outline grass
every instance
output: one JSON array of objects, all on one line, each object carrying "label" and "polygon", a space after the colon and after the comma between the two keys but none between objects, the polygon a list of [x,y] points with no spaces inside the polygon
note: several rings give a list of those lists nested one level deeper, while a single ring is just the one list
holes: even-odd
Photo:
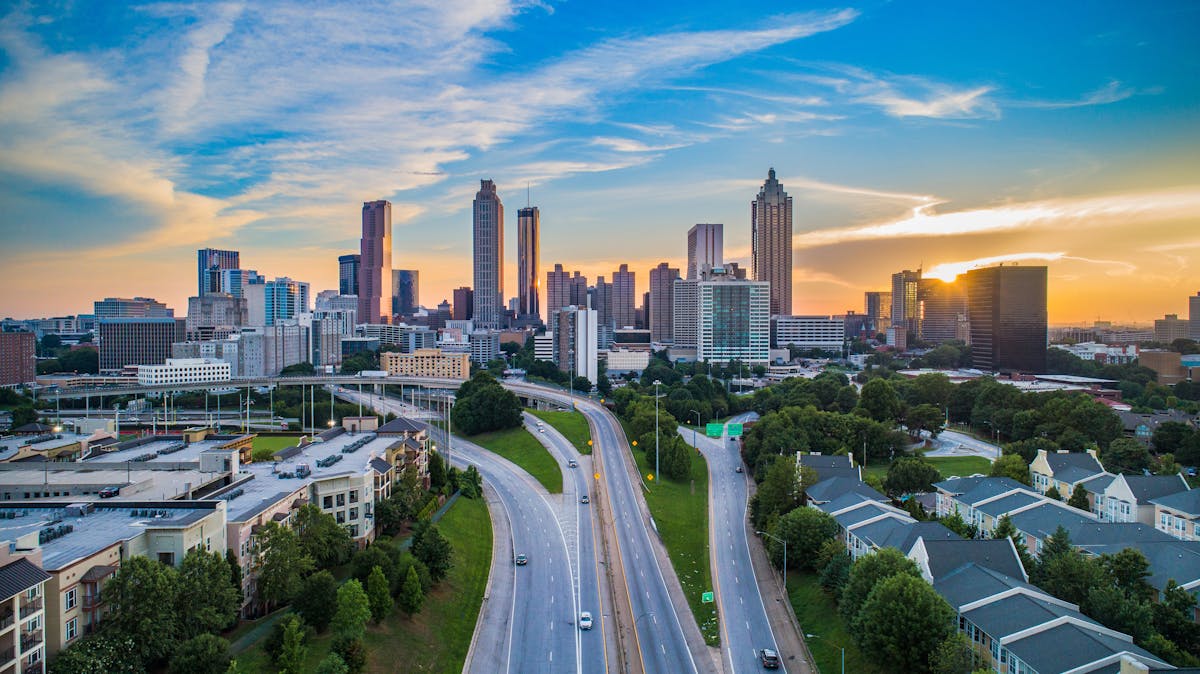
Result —
[{"label": "grass", "polygon": [[[367,672],[437,672],[448,674],[461,672],[474,631],[488,577],[492,554],[492,530],[484,500],[459,498],[438,524],[439,531],[450,541],[454,551],[454,565],[442,583],[427,596],[421,612],[409,619],[396,611],[380,625],[369,625],[364,639],[368,653]],[[237,658],[240,671],[267,672],[276,671],[260,642]],[[310,640],[304,671],[313,671],[330,650],[333,636],[327,632]]]},{"label": "grass", "polygon": [[529,412],[552,426],[567,438],[581,454],[591,454],[590,437],[590,430],[586,419],[580,412],[574,411],[563,412],[555,411],[529,410]]},{"label": "grass", "polygon": [[[953,456],[951,457],[927,457],[923,459],[938,469],[943,479],[955,476],[963,477],[978,473],[988,474],[991,468],[991,463],[986,458],[978,456]],[[888,465],[884,464],[869,465],[864,471],[864,480],[869,475],[875,475],[882,479],[886,476]]]},{"label": "grass", "polygon": [[[719,644],[719,628],[716,604],[703,604],[701,594],[714,589],[711,575],[708,533],[708,479],[707,466],[703,456],[696,452],[690,452],[692,459],[691,473],[693,480],[688,482],[678,482],[668,479],[650,482],[650,492],[646,494],[646,501],[680,582],[692,612],[708,645],[715,646]],[[654,456],[652,447],[649,451],[631,450],[639,472],[643,476],[653,473]],[[626,426],[627,438],[630,433]]]},{"label": "grass", "polygon": [[819,584],[817,574],[792,572],[788,575],[788,590],[789,598],[803,632],[816,636],[805,639],[820,672],[824,674],[836,674],[841,671],[841,648],[845,648],[845,672],[881,672],[880,665],[859,651],[838,614],[835,601]]},{"label": "grass", "polygon": [[474,442],[511,461],[525,470],[542,484],[551,493],[562,493],[562,473],[559,464],[555,461],[546,448],[523,427],[483,433],[468,438]]},{"label": "grass", "polygon": [[273,453],[284,448],[296,446],[300,436],[256,436],[253,441],[252,450],[252,459],[256,462],[271,461]]}]

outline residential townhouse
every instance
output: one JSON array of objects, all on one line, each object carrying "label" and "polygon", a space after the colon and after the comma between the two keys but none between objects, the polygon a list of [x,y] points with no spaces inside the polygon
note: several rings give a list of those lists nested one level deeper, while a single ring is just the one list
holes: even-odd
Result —
[{"label": "residential townhouse", "polygon": [[819,482],[805,489],[806,505],[815,506],[828,503],[837,498],[847,494],[859,494],[869,499],[884,503],[891,502],[888,498],[860,480],[852,477],[833,477]]},{"label": "residential townhouse", "polygon": [[1069,452],[1065,450],[1050,452],[1044,449],[1039,449],[1035,458],[1030,464],[1030,470],[1033,486],[1039,493],[1044,494],[1053,486],[1064,500],[1069,498],[1078,483],[1105,472],[1094,449],[1089,449],[1084,452]]},{"label": "residential townhouse", "polygon": [[1179,492],[1150,499],[1155,508],[1155,527],[1162,531],[1184,541],[1200,541],[1200,489]]},{"label": "residential townhouse", "polygon": [[1161,476],[1157,475],[1123,475],[1116,475],[1096,501],[1096,508],[1102,520],[1114,522],[1140,522],[1154,527],[1156,520],[1156,505],[1151,502],[1155,499],[1189,490],[1185,479],[1180,475]]},{"label": "residential townhouse", "polygon": [[45,672],[46,654],[44,640],[46,583],[51,577],[30,560],[20,557],[14,558],[6,552],[0,552],[0,614],[0,674],[32,674]]},{"label": "residential townhouse", "polygon": [[820,453],[812,453],[796,452],[796,459],[798,475],[802,467],[808,467],[814,469],[817,475],[817,481],[823,481],[835,477],[844,477],[862,481],[861,468],[855,464],[853,457],[849,455],[824,455]]}]

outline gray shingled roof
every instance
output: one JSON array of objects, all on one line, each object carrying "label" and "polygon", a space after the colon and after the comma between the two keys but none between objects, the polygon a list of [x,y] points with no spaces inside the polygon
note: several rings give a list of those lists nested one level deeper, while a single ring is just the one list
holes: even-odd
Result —
[{"label": "gray shingled roof", "polygon": [[1148,502],[1152,499],[1188,490],[1188,486],[1182,477],[1178,475],[1125,475],[1124,478],[1130,489],[1140,503]]},{"label": "gray shingled roof", "polygon": [[6,601],[14,596],[50,579],[51,576],[25,558],[21,558],[0,568],[0,598]]},{"label": "gray shingled roof", "polygon": [[1043,599],[1022,594],[1016,594],[987,604],[978,608],[965,612],[964,616],[989,635],[997,639],[1014,634],[1025,629],[1046,623],[1064,616],[1071,616],[1099,626],[1095,621],[1085,617],[1078,611]]},{"label": "gray shingled roof", "polygon": [[1112,481],[1116,479],[1115,475],[1108,473],[1102,473],[1087,479],[1082,482],[1085,490],[1093,494],[1103,494]]},{"label": "gray shingled roof", "polygon": [[834,518],[842,527],[847,528],[859,523],[883,514],[897,514],[890,510],[884,508],[872,501],[868,505],[834,516]]},{"label": "gray shingled roof", "polygon": [[852,466],[849,455],[836,455],[814,454],[801,453],[799,459],[801,464],[817,468],[851,468]]},{"label": "gray shingled roof", "polygon": [[951,494],[964,494],[977,486],[984,480],[989,478],[981,477],[961,477],[941,481],[933,484],[935,488]]},{"label": "gray shingled roof", "polygon": [[1029,488],[1027,486],[1011,478],[1005,477],[989,477],[983,479],[973,488],[961,494],[956,500],[973,505],[979,502],[1013,490]]},{"label": "gray shingled roof", "polygon": [[862,494],[855,492],[843,494],[835,498],[830,502],[817,505],[817,508],[827,513],[831,514],[839,510],[867,501],[872,501],[880,503],[887,501],[880,501],[868,495]]},{"label": "gray shingled roof", "polygon": [[391,470],[392,470],[392,465],[382,458],[376,457],[370,460],[369,465],[374,471],[380,474],[384,474]]},{"label": "gray shingled roof", "polygon": [[885,542],[890,537],[897,534],[901,536],[914,523],[897,517],[888,517],[854,529],[853,534],[861,540],[870,545],[881,548],[888,547]]},{"label": "gray shingled roof", "polygon": [[965,565],[972,563],[989,568],[1014,578],[1022,578],[1025,573],[1011,541],[1006,539],[986,540],[924,540],[925,549],[929,557],[929,568],[934,581]]},{"label": "gray shingled roof", "polygon": [[417,433],[425,429],[425,425],[414,421],[404,417],[398,417],[378,428],[375,432],[378,435]]},{"label": "gray shingled roof", "polygon": [[[1048,452],[1046,458],[1055,478],[1062,481],[1073,482],[1105,471],[1097,459],[1085,452]],[[1075,479],[1067,478],[1066,474],[1071,474]]]},{"label": "gray shingled roof", "polygon": [[1065,672],[1104,659],[1116,653],[1128,652],[1155,664],[1163,662],[1131,642],[1073,624],[1063,624],[1007,644],[1008,650],[1038,672]]},{"label": "gray shingled roof", "polygon": [[1150,502],[1178,512],[1194,515],[1200,514],[1200,489],[1192,489],[1150,499]]},{"label": "gray shingled roof", "polygon": [[947,528],[938,521],[908,523],[905,527],[892,530],[887,537],[879,543],[880,547],[893,547],[906,554],[910,551],[918,538],[922,538],[928,541],[945,540],[962,540],[960,536]]},{"label": "gray shingled roof", "polygon": [[859,494],[885,503],[886,497],[861,481],[857,479],[845,477],[834,477],[819,482],[806,489],[806,495],[810,500],[820,503],[827,503],[844,494]]},{"label": "gray shingled roof", "polygon": [[1044,497],[1029,492],[1021,491],[997,499],[982,505],[977,505],[975,509],[991,516],[997,517],[1028,505],[1043,501]]},{"label": "gray shingled roof", "polygon": [[1098,520],[1093,517],[1089,517],[1075,509],[1047,502],[1011,516],[1012,523],[1019,531],[1033,535],[1038,538],[1044,538],[1053,534],[1060,525],[1070,530],[1074,527],[1097,524]]},{"label": "gray shingled roof", "polygon": [[1161,590],[1166,587],[1168,580],[1174,579],[1177,584],[1183,585],[1200,579],[1200,542],[1171,539],[1165,541],[1121,543],[1104,546],[1087,547],[1088,551],[1097,554],[1115,554],[1128,547],[1136,548],[1148,559],[1150,576],[1147,580],[1151,586]]},{"label": "gray shingled roof", "polygon": [[1043,591],[1028,583],[989,568],[973,563],[969,563],[935,580],[934,588],[955,610],[964,605],[1015,588],[1022,588],[1035,592],[1045,594]]},{"label": "gray shingled roof", "polygon": [[1116,545],[1130,546],[1136,543],[1171,542],[1179,540],[1149,525],[1135,522],[1086,522],[1067,527],[1072,544],[1079,547],[1088,548],[1093,546]]}]

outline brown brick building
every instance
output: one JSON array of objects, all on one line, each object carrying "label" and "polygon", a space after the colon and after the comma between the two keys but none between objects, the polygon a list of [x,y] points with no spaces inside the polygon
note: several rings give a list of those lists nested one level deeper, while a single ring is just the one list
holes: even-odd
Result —
[{"label": "brown brick building", "polygon": [[36,373],[35,361],[36,349],[36,336],[30,332],[0,332],[0,386],[10,386],[34,382]]}]

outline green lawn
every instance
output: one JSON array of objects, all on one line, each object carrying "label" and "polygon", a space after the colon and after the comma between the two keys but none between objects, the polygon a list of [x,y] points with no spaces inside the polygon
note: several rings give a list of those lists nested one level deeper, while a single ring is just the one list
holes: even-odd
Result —
[{"label": "green lawn", "polygon": [[299,440],[299,436],[256,436],[253,441],[252,450],[252,457],[255,462],[271,461],[273,453],[283,448],[296,446]]},{"label": "green lawn", "polygon": [[[954,456],[952,457],[928,457],[924,460],[936,467],[944,479],[956,475],[960,477],[965,477],[977,473],[988,474],[992,465],[986,458],[978,456]],[[873,465],[869,464],[864,471],[864,479],[869,475],[876,475],[881,479],[886,476],[888,464],[878,463]]]},{"label": "green lawn", "polygon": [[541,443],[522,427],[512,429],[483,433],[468,437],[471,441],[482,446],[511,461],[525,470],[542,484],[551,493],[562,493],[562,474],[560,466]]},{"label": "green lawn", "polygon": [[838,614],[835,601],[821,587],[815,574],[810,573],[790,572],[788,579],[788,592],[791,603],[803,632],[815,636],[806,638],[807,645],[815,660],[821,674],[838,674],[841,670],[841,648],[845,648],[845,671],[859,673],[884,672],[880,665],[863,655],[854,643]]},{"label": "green lawn", "polygon": [[[365,639],[368,652],[368,672],[437,672],[457,674],[462,671],[487,583],[492,554],[492,530],[486,506],[482,499],[459,498],[438,524],[439,531],[450,541],[454,551],[454,565],[443,582],[426,597],[422,611],[410,619],[396,611],[380,625],[369,625]],[[260,642],[237,658],[240,671],[257,672],[276,672],[275,668],[263,650]],[[310,643],[305,671],[313,671],[330,650],[333,635],[328,633],[316,636]]]},{"label": "green lawn", "polygon": [[[701,593],[714,590],[711,576],[708,534],[708,476],[706,463],[702,455],[693,451],[691,472],[693,480],[688,482],[676,482],[670,479],[649,481],[650,491],[646,496],[646,500],[694,616],[708,645],[719,645],[719,629],[716,605],[702,603]],[[654,463],[653,447],[647,452],[640,449],[630,449],[634,457],[641,476],[653,473]]]},{"label": "green lawn", "polygon": [[528,410],[534,415],[549,424],[565,436],[581,454],[591,454],[590,437],[590,430],[586,419],[581,412],[573,411],[563,412],[557,411]]}]

